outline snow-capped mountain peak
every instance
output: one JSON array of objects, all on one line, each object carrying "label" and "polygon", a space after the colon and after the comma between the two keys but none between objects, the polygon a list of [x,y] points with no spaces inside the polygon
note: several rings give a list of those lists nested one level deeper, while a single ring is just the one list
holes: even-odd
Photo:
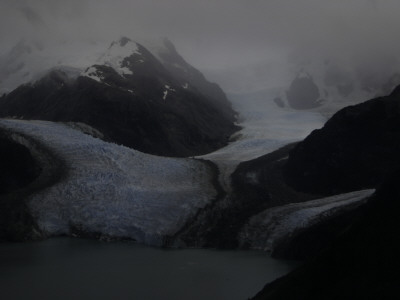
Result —
[{"label": "snow-capped mountain peak", "polygon": [[[181,77],[191,77],[192,69],[178,54],[173,44],[167,38],[152,40],[138,39],[133,40],[126,37],[123,37],[107,45],[105,41],[49,41],[23,40],[18,43],[6,54],[0,57],[0,94],[8,93],[21,85],[37,80],[39,76],[43,76],[50,71],[56,68],[71,67],[79,71],[80,75],[102,82],[102,69],[97,66],[111,67],[119,75],[124,78],[128,75],[133,75],[138,68],[143,69],[140,65],[151,61],[152,65],[158,64],[158,68],[162,65],[170,71],[183,73]],[[188,81],[182,79],[182,86]]]},{"label": "snow-capped mountain peak", "polygon": [[[122,37],[119,41],[112,42],[106,52],[97,60],[95,65],[88,67],[85,71],[81,73],[81,76],[85,76],[100,82],[104,81],[104,77],[101,72],[96,65],[101,65],[105,66],[110,67],[116,71],[119,75],[123,77],[126,75],[133,75],[133,69],[131,65],[131,61],[126,59],[134,55],[142,56],[137,43],[126,37]],[[145,62],[143,58],[142,58],[137,61],[141,62]]]},{"label": "snow-capped mountain peak", "polygon": [[[18,77],[13,83],[35,83],[21,85],[15,90],[1,97],[1,116],[22,116],[28,119],[40,119],[56,121],[77,121],[90,125],[104,134],[108,140],[146,152],[159,155],[184,156],[208,152],[226,142],[228,136],[236,130],[233,122],[235,118],[234,113],[225,95],[219,87],[207,81],[200,72],[183,60],[172,45],[160,45],[165,55],[163,61],[155,55],[154,48],[127,38],[122,38],[107,45],[103,43],[74,45],[68,43],[64,46],[74,50],[69,52],[61,46],[47,45],[44,51],[32,53],[27,61],[34,61],[38,68],[27,68],[31,73],[30,78],[24,82]],[[64,72],[65,66],[77,67]],[[43,58],[45,54],[50,54],[48,61]],[[73,75],[71,70],[76,70],[78,76]],[[43,76],[33,81],[39,74]],[[177,69],[176,64],[183,67]],[[183,72],[184,67],[188,72]]]},{"label": "snow-capped mountain peak", "polygon": [[137,43],[128,38],[124,37],[117,42],[113,42],[110,46],[106,53],[99,59],[99,64],[103,64],[111,67],[115,70],[121,75],[132,74],[132,70],[127,67],[128,62],[124,62],[125,58],[129,57],[135,54],[140,55],[139,47]]}]

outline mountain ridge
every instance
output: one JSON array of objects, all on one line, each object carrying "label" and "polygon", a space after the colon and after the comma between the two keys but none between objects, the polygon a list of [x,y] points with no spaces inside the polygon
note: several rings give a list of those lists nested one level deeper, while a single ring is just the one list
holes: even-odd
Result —
[{"label": "mountain ridge", "polygon": [[[214,84],[208,82],[201,73],[184,61],[176,51],[170,55],[169,62],[193,75],[187,79],[182,76],[175,76],[145,47],[127,38],[122,38],[118,41],[112,43],[104,54],[99,58],[98,63],[88,67],[76,78],[61,70],[54,69],[35,82],[21,86],[0,98],[0,116],[67,122],[81,122],[94,127],[105,135],[106,140],[125,145],[144,152],[166,156],[192,156],[210,152],[227,144],[232,133],[239,129],[234,123],[236,119],[235,114],[223,91]],[[174,46],[170,43],[169,48]]]}]

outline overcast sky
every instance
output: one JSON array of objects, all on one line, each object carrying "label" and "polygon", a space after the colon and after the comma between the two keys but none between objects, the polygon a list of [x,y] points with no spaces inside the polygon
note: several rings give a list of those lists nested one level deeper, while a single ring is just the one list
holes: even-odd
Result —
[{"label": "overcast sky", "polygon": [[400,26],[400,1],[396,0],[201,0],[46,0],[0,0],[0,51],[4,52],[18,40],[24,37],[38,36],[47,39],[61,38],[70,39],[114,40],[123,35],[131,37],[156,37],[165,36],[171,39],[186,59],[197,67],[207,68],[246,64],[264,60],[280,52],[300,50],[339,53],[377,53],[381,55],[399,52],[398,30]]}]

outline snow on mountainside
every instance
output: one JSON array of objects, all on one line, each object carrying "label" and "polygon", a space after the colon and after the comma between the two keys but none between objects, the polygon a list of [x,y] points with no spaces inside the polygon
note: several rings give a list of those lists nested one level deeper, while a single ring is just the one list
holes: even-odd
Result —
[{"label": "snow on mountainside", "polygon": [[[77,41],[57,41],[49,42],[34,40],[22,40],[13,47],[4,55],[0,57],[0,94],[9,93],[20,85],[36,80],[44,75],[50,70],[54,69],[69,70],[70,76],[77,76],[86,70],[91,66],[104,64],[113,68],[118,72],[124,74],[130,74],[126,67],[121,67],[121,63],[123,59],[135,53],[140,54],[138,50],[137,43],[127,38],[123,37],[118,41],[114,41],[111,45],[107,42]],[[151,52],[160,62],[164,63],[164,57],[170,55],[171,49],[165,45],[171,43],[165,39],[151,41],[138,38],[138,42]],[[183,69],[187,69],[187,65],[180,65],[176,62],[174,62],[175,67]]]},{"label": "snow on mountainside", "polygon": [[[159,59],[141,44],[124,37],[105,48],[102,54],[95,59],[88,59],[76,69],[78,73],[67,72],[65,67],[56,67],[33,82],[20,86],[0,99],[0,117],[17,117],[25,119],[84,123],[103,133],[106,140],[127,146],[148,153],[166,156],[190,156],[208,153],[227,144],[230,135],[238,129],[234,124],[235,113],[222,90],[216,85],[207,81],[201,73],[187,63],[176,51],[170,41],[163,40],[158,48],[154,48],[158,56],[165,55],[164,59]],[[178,72],[177,68],[188,74],[187,78]],[[82,47],[83,56],[90,48]],[[36,51],[30,59],[35,60]],[[70,52],[73,58],[76,52]]]},{"label": "snow on mountainside", "polygon": [[72,77],[78,76],[83,69],[93,64],[102,54],[105,48],[104,45],[100,44],[81,42],[71,42],[47,43],[40,41],[30,41],[22,40],[17,44],[7,53],[0,58],[0,95],[4,93],[8,93],[22,84],[37,80],[53,69],[60,69],[67,72]]},{"label": "snow on mountainside", "polygon": [[[133,71],[128,67],[129,63],[125,59],[131,56],[136,55],[142,56],[137,43],[131,40],[126,38],[122,38],[119,42],[113,42],[105,53],[101,57],[96,60],[96,65],[101,65],[110,67],[116,71],[120,76],[128,75],[132,75]],[[101,82],[105,79],[99,73],[99,71],[96,66],[92,66],[81,73],[82,76],[86,76],[99,82]],[[144,62],[142,58],[140,62]]]},{"label": "snow on mountainside", "polygon": [[190,217],[216,197],[217,193],[211,182],[212,171],[206,164],[192,159],[184,159],[164,158],[145,154],[125,147],[102,141],[72,129],[66,125],[42,121],[0,120],[1,126],[30,136],[45,144],[67,163],[67,177],[53,186],[32,195],[27,203],[41,230],[48,235],[71,234],[72,228],[85,232],[117,237],[128,237],[149,245],[161,245],[166,237],[172,235],[183,226]]}]

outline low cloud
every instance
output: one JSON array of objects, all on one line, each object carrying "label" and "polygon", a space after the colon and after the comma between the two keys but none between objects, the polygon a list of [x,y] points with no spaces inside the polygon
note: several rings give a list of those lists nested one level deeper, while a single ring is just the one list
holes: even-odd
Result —
[{"label": "low cloud", "polygon": [[260,0],[201,0],[195,1],[173,0],[138,0],[134,1],[122,0],[74,0],[70,1],[50,0],[1,0],[0,25],[1,52],[5,52],[21,38],[67,39],[113,40],[123,35],[133,37],[153,37],[166,36],[173,40],[182,54],[191,62],[203,68],[222,68],[227,66],[244,65],[267,59],[281,53],[314,53],[352,57],[375,57],[396,56],[400,49],[397,30],[400,26],[398,15],[400,2],[393,0]]}]

